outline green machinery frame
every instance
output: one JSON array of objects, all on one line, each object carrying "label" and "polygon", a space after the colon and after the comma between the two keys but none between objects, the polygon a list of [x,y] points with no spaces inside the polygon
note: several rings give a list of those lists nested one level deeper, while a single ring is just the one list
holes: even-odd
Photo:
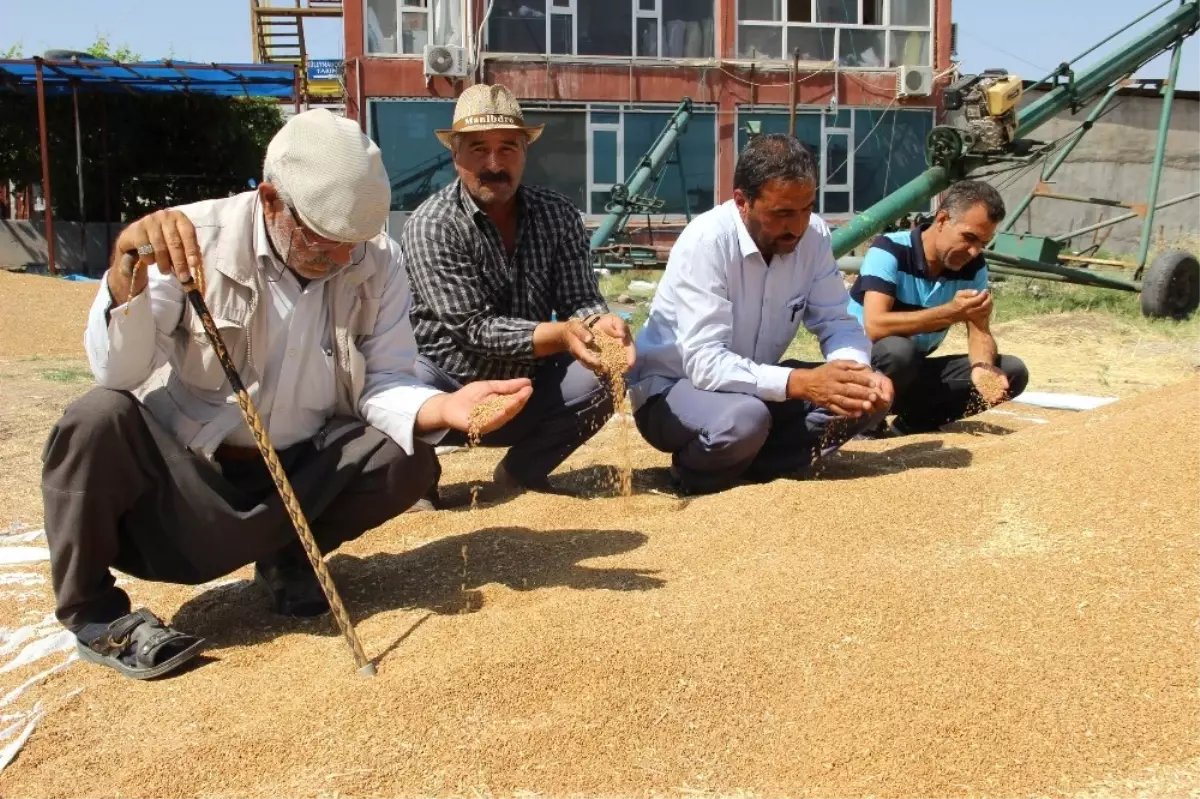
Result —
[{"label": "green machinery frame", "polygon": [[690,204],[679,148],[680,139],[686,131],[693,114],[693,101],[688,97],[684,97],[646,154],[641,157],[626,181],[613,186],[610,200],[606,206],[606,215],[591,238],[590,244],[593,255],[593,265],[597,268],[654,268],[658,263],[657,252],[651,247],[634,245],[630,242],[626,230],[630,218],[636,215],[649,215],[661,210],[666,203],[655,195],[668,166],[675,163],[678,167],[687,222],[691,220]]},{"label": "green machinery frame", "polygon": [[[1050,90],[1020,111],[1011,154],[973,154],[962,132],[951,126],[935,126],[927,140],[928,170],[833,232],[833,250],[839,259],[905,215],[927,209],[930,201],[953,183],[971,177],[985,177],[976,170],[1000,162],[1034,165],[1054,153],[1033,190],[1016,206],[985,256],[995,273],[1067,282],[1142,293],[1142,308],[1145,315],[1181,318],[1194,312],[1200,299],[1200,265],[1192,253],[1164,252],[1147,268],[1155,211],[1200,196],[1197,191],[1159,203],[1158,194],[1183,42],[1200,26],[1200,4],[1195,0],[1166,0],[1057,69],[1031,87]],[[1129,76],[1152,59],[1167,51],[1173,51],[1167,78],[1162,87],[1163,103],[1146,204],[1137,205],[1096,198],[1085,198],[1051,192],[1046,184],[1100,117]],[[1037,197],[1123,208],[1130,212],[1054,237],[1013,234],[1013,227]],[[1139,216],[1144,219],[1137,260],[1129,263],[1061,254],[1071,239]],[[1078,111],[1098,99],[1083,123],[1056,148],[1024,140],[1028,135],[1064,110]],[[1152,28],[1078,73],[1071,65],[1173,3],[1178,7]],[[1109,266],[1131,266],[1137,268],[1132,281],[1062,264],[1062,260]]]}]

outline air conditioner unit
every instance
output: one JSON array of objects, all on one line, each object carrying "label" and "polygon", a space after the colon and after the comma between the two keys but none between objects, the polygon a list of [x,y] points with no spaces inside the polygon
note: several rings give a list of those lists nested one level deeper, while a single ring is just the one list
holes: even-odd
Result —
[{"label": "air conditioner unit", "polygon": [[464,77],[467,73],[464,47],[444,45],[426,45],[424,49],[424,69],[426,77]]},{"label": "air conditioner unit", "polygon": [[932,93],[933,71],[930,67],[904,65],[897,68],[897,97],[926,97]]}]

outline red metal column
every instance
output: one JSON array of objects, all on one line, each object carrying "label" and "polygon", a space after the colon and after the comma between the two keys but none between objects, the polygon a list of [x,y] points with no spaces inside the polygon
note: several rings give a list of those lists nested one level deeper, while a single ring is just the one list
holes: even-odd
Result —
[{"label": "red metal column", "polygon": [[[719,95],[717,113],[718,121],[716,178],[717,202],[720,203],[732,198],[733,175],[737,158],[737,105],[733,93],[722,90]],[[722,74],[719,78],[727,83],[732,79]]]},{"label": "red metal column", "polygon": [[51,275],[57,275],[55,257],[55,245],[49,164],[48,139],[45,105],[45,97],[42,59],[35,58],[41,156],[45,228],[48,250],[48,270]]},{"label": "red metal column", "polygon": [[935,0],[933,13],[934,53],[934,59],[933,63],[935,74],[944,71],[949,68],[951,59],[951,52],[952,0]]}]

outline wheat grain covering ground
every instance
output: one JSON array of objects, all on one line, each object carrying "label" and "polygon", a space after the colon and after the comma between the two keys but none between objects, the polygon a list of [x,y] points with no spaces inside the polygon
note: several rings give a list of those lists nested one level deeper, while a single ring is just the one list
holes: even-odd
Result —
[{"label": "wheat grain covering ground", "polygon": [[[244,570],[205,587],[126,584],[136,601],[213,642],[203,664],[175,678],[144,685],[69,659],[64,649],[23,664],[17,652],[53,630],[46,563],[5,566],[1,588],[0,749],[28,729],[32,734],[0,777],[0,796],[1200,796],[1200,615],[1200,432],[1196,342],[1097,314],[1016,320],[998,329],[1005,348],[1029,357],[1035,389],[1122,397],[1090,413],[1053,412],[1011,402],[941,434],[850,445],[810,481],[782,480],[688,501],[671,495],[663,457],[639,443],[633,450],[633,496],[609,497],[617,419],[554,477],[584,498],[529,496],[471,509],[470,488],[490,475],[498,453],[466,450],[444,457],[446,494],[459,508],[396,519],[330,556],[330,566],[380,675],[361,678],[329,618],[304,623],[275,618]],[[0,555],[41,525],[37,459],[44,434],[65,405],[90,385],[78,348],[91,288],[0,272],[0,532]]]}]

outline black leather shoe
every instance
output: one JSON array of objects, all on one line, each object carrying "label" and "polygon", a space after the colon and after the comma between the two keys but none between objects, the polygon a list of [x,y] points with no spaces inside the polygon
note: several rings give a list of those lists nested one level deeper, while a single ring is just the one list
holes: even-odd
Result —
[{"label": "black leather shoe", "polygon": [[298,541],[293,545],[289,545],[273,555],[256,563],[255,568],[255,581],[266,589],[272,600],[275,612],[286,616],[308,618],[319,616],[329,611],[329,605],[310,563]]}]

